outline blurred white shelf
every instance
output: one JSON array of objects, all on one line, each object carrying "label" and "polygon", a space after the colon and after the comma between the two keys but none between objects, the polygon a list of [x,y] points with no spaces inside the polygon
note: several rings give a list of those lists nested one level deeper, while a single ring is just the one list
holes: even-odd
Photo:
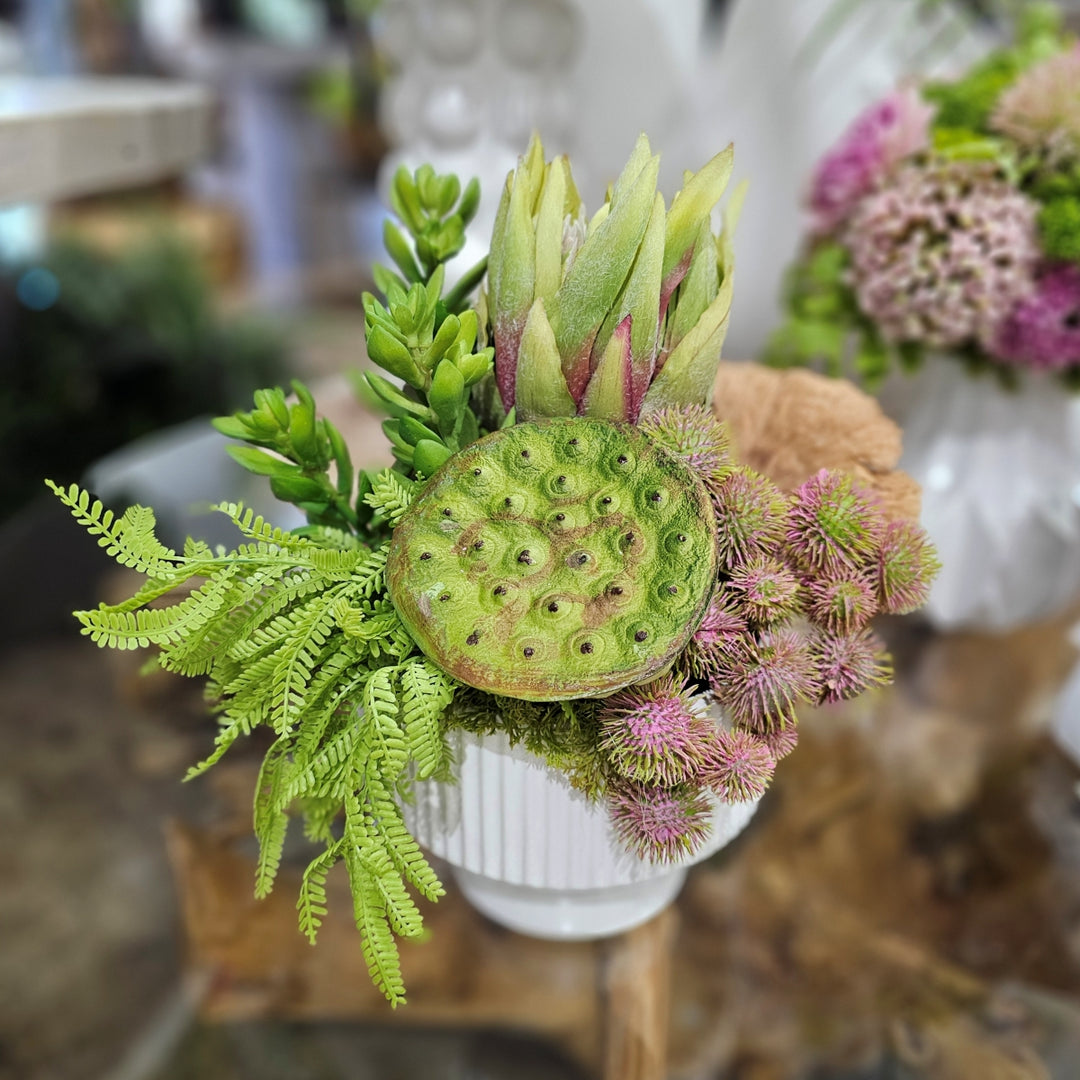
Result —
[{"label": "blurred white shelf", "polygon": [[179,173],[207,155],[210,148],[213,98],[209,91],[195,84],[161,80],[122,78],[41,78],[14,76],[0,78],[0,205],[24,201],[45,202],[76,195],[91,194],[152,181]]}]

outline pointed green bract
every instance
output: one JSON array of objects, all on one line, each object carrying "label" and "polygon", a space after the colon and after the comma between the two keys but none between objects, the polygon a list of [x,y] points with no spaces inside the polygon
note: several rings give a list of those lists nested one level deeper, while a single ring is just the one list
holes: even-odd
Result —
[{"label": "pointed green bract", "polygon": [[592,418],[618,421],[633,412],[632,329],[632,315],[627,315],[610,336],[607,345],[589,382],[581,408],[581,414]]},{"label": "pointed green bract", "polygon": [[702,221],[707,219],[722,196],[730,178],[734,163],[734,148],[729,145],[692,176],[675,198],[668,213],[663,273],[665,277],[677,266],[694,243],[700,230]]},{"label": "pointed green bract", "polygon": [[520,373],[516,388],[517,417],[524,421],[573,414],[575,407],[562,375],[561,360],[542,298],[537,298],[530,311],[521,340],[520,351]]},{"label": "pointed green bract", "polygon": [[586,239],[554,299],[549,315],[563,361],[563,370],[572,396],[580,400],[589,376],[588,360],[595,337],[627,278],[652,214],[659,164],[659,157],[651,157],[619,202],[612,202],[610,213]]}]

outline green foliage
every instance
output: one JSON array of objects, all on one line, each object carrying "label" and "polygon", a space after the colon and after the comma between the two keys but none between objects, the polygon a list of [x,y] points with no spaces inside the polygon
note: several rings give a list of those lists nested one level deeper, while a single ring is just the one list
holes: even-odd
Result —
[{"label": "green foliage", "polygon": [[[280,387],[255,391],[255,409],[214,420],[214,426],[227,437],[243,440],[247,445],[230,446],[227,451],[243,467],[256,474],[268,477],[273,495],[302,509],[312,525],[335,532],[335,542],[344,543],[347,535],[370,540],[384,534],[384,523],[365,500],[375,479],[372,473],[356,472],[347,446],[337,427],[328,419],[317,415],[315,401],[304,384],[294,379],[291,384],[296,400],[291,403]],[[328,534],[317,531],[313,536]]]},{"label": "green foliage", "polygon": [[1051,199],[1041,207],[1038,218],[1040,237],[1044,252],[1051,258],[1080,262],[1080,197],[1071,194]]},{"label": "green foliage", "polygon": [[374,279],[383,296],[363,294],[368,357],[404,385],[400,387],[374,372],[366,372],[358,388],[367,403],[388,416],[384,428],[402,472],[428,477],[452,453],[476,439],[486,430],[472,406],[474,390],[492,378],[494,349],[477,345],[480,326],[476,311],[467,308],[468,300],[487,270],[486,257],[473,267],[444,295],[445,263],[465,245],[465,228],[479,205],[479,184],[474,178],[463,190],[456,175],[438,176],[427,164],[411,175],[402,167],[394,177],[390,201],[405,231],[388,219],[384,227],[384,243],[400,274],[380,265],[374,268]]},{"label": "green foliage", "polygon": [[[244,542],[228,553],[191,540],[179,554],[157,542],[152,511],[135,506],[118,518],[82,490],[49,484],[75,517],[117,561],[146,575],[146,584],[127,602],[76,613],[85,634],[99,645],[125,649],[157,645],[159,666],[188,675],[208,675],[208,696],[221,721],[212,755],[188,772],[191,779],[216,764],[239,738],[263,725],[277,736],[264,758],[255,792],[253,818],[259,849],[254,892],[262,898],[273,888],[293,812],[304,818],[306,836],[323,847],[303,876],[298,907],[300,929],[313,941],[326,910],[325,876],[337,861],[345,862],[352,886],[357,924],[372,978],[394,1006],[405,999],[394,936],[418,937],[423,923],[408,888],[433,901],[443,889],[404,825],[396,796],[407,793],[413,777],[447,776],[450,764],[444,737],[445,715],[458,689],[451,679],[420,655],[385,594],[386,546],[372,547],[331,526],[311,525],[300,534],[283,532],[236,504],[218,506],[244,535]],[[315,475],[335,456],[327,429],[304,419],[305,398],[288,410],[281,392],[267,392],[243,422],[250,432]],[[393,523],[409,506],[413,484],[390,471],[377,476],[364,496],[369,512]],[[183,600],[158,608],[148,604],[189,583],[200,583]]]},{"label": "green foliage", "polygon": [[[425,164],[412,174],[402,165],[394,175],[390,192],[391,206],[409,234],[411,245],[397,226],[388,219],[384,227],[384,245],[408,283],[428,282],[440,266],[459,253],[465,244],[465,229],[478,209],[480,194],[479,181],[472,178],[463,191],[459,180],[454,174],[437,175],[431,165]],[[474,268],[469,275],[477,275],[474,286],[483,274],[483,270]],[[459,310],[455,303],[447,303],[448,310]]]},{"label": "green foliage", "polygon": [[935,130],[960,129],[980,135],[991,135],[989,120],[1000,95],[1030,66],[1060,50],[1063,44],[1062,15],[1053,3],[1033,3],[1024,6],[1016,20],[1016,42],[1009,48],[996,50],[970,68],[963,78],[949,82],[933,82],[923,88],[923,97],[938,108],[933,123]]}]

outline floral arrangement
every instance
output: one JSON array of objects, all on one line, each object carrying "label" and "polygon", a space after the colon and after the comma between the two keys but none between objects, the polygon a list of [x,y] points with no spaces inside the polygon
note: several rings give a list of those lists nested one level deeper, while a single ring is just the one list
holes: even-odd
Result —
[{"label": "floral arrangement", "polygon": [[[451,729],[501,733],[543,758],[609,812],[618,837],[644,860],[672,861],[692,853],[708,835],[715,801],[756,799],[796,740],[796,707],[846,699],[889,680],[890,662],[868,625],[876,612],[904,613],[922,604],[936,566],[933,550],[913,522],[893,519],[847,475],[822,471],[790,493],[741,464],[709,404],[731,302],[733,198],[720,236],[709,225],[733,167],[730,147],[692,176],[668,208],[656,188],[658,161],[643,136],[602,207],[587,219],[565,158],[547,161],[537,139],[506,182],[488,259],[444,292],[445,261],[458,252],[479,191],[426,168],[395,177],[391,201],[403,227],[387,222],[384,240],[397,268],[374,270],[382,298],[364,295],[369,357],[398,381],[367,371],[364,391],[380,408],[397,463],[379,474],[355,470],[344,441],[301,384],[257,392],[253,411],[217,420],[234,457],[307,513],[308,525],[286,533],[236,505],[219,506],[244,536],[232,552],[191,540],[177,553],[156,541],[152,511],[135,506],[118,518],[80,489],[53,488],[112,557],[146,576],[146,584],[125,603],[76,613],[86,634],[103,647],[158,647],[153,663],[190,676],[207,676],[207,697],[221,719],[215,748],[190,776],[214,766],[238,739],[263,726],[272,735],[254,796],[258,896],[271,889],[292,815],[318,850],[303,876],[298,908],[301,928],[313,941],[326,910],[325,876],[344,861],[371,977],[394,1005],[405,999],[394,936],[417,937],[423,923],[411,891],[435,901],[442,887],[404,824],[400,807],[417,780],[454,776],[446,738]],[[154,605],[188,582],[195,588],[177,602]]]},{"label": "floral arrangement", "polygon": [[1033,4],[1020,16],[1016,44],[991,53],[958,81],[903,86],[861,115],[816,168],[809,199],[813,230],[806,252],[791,271],[787,292],[788,318],[769,344],[767,359],[778,366],[820,362],[834,375],[849,366],[871,385],[881,379],[895,362],[910,370],[930,351],[948,353],[1011,382],[1021,370],[1054,372],[1075,387],[1080,381],[1080,46],[1062,32],[1060,14],[1049,4]]}]

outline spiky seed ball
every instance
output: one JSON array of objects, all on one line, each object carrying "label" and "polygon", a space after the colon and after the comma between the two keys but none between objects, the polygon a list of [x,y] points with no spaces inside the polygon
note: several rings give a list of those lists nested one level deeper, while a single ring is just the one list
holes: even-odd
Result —
[{"label": "spiky seed ball", "polygon": [[713,486],[721,482],[733,467],[730,433],[726,424],[722,423],[709,408],[699,405],[662,408],[643,417],[638,424],[640,430],[671,453],[678,457],[708,485]]},{"label": "spiky seed ball", "polygon": [[882,610],[890,614],[906,614],[919,608],[926,602],[933,579],[941,568],[933,546],[922,528],[909,520],[888,523],[883,534],[878,555],[878,596]]},{"label": "spiky seed ball", "polygon": [[760,798],[764,793],[775,771],[776,759],[764,738],[745,729],[737,729],[733,731],[718,730],[710,743],[709,752],[699,773],[699,779],[705,783],[725,802],[740,802]]},{"label": "spiky seed ball", "polygon": [[758,556],[738,566],[733,570],[727,586],[737,611],[744,615],[750,624],[761,627],[790,618],[798,610],[800,595],[800,584],[795,574],[778,559]]},{"label": "spiky seed ball", "polygon": [[840,636],[823,633],[817,635],[812,648],[821,694],[821,702],[835,703],[853,698],[872,687],[891,683],[893,672],[891,660],[881,641],[870,630],[862,630],[850,635]]},{"label": "spiky seed ball", "polygon": [[627,780],[672,786],[690,777],[698,768],[708,747],[712,724],[693,710],[691,697],[681,682],[669,675],[650,683],[641,684],[613,694],[602,703],[598,716],[601,736],[600,748],[616,771]]},{"label": "spiky seed ball", "polygon": [[819,693],[814,661],[806,641],[795,630],[783,629],[763,633],[758,637],[746,635],[736,648],[723,656],[711,678],[711,686],[719,701],[729,708],[736,723],[761,732],[770,732],[796,723],[795,707],[798,703],[814,701]]},{"label": "spiky seed ball", "polygon": [[748,469],[740,468],[735,470],[712,492],[717,528],[717,546],[721,570],[729,571],[734,567],[753,558],[771,554],[783,538],[787,527],[787,501],[777,487],[767,478]]},{"label": "spiky seed ball", "polygon": [[882,533],[884,523],[880,510],[855,485],[851,476],[823,469],[796,490],[790,511],[787,538],[789,550],[801,566],[814,569],[847,567],[854,568],[865,564],[873,557]]},{"label": "spiky seed ball", "polygon": [[726,586],[722,586],[712,600],[706,614],[683,654],[683,658],[690,673],[701,679],[708,679],[719,662],[722,655],[737,645],[748,631],[748,626],[744,617],[735,611],[730,597],[726,590]]},{"label": "spiky seed ball", "polygon": [[784,728],[765,733],[756,732],[749,728],[737,727],[737,730],[744,731],[763,742],[768,747],[776,762],[783,760],[796,748],[798,741],[798,726],[790,725]]},{"label": "spiky seed ball", "polygon": [[693,785],[685,784],[671,789],[632,783],[627,783],[611,788],[608,795],[609,809],[615,832],[622,843],[640,858],[656,863],[669,863],[693,854],[709,835],[711,824],[711,807],[705,792]]},{"label": "spiky seed ball", "polygon": [[805,581],[807,596],[806,613],[811,620],[832,633],[841,634],[851,633],[865,626],[878,609],[877,592],[874,582],[869,574],[861,571],[849,570],[809,577]]}]

